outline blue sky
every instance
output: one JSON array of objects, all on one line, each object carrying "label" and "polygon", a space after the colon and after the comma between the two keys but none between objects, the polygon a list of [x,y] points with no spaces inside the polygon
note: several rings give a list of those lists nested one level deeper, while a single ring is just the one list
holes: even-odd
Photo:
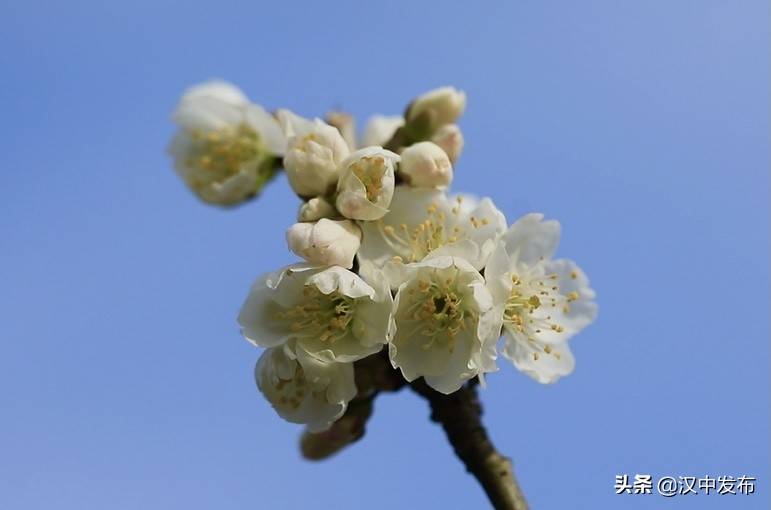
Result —
[{"label": "blue sky", "polygon": [[[468,145],[456,169],[455,189],[491,196],[510,221],[533,210],[561,220],[564,234],[559,254],[576,260],[590,276],[600,304],[600,320],[573,341],[578,370],[555,386],[542,387],[508,367],[491,377],[483,395],[490,432],[501,450],[513,457],[522,484],[534,508],[766,508],[769,491],[769,148],[768,4],[762,1],[534,2],[459,3],[437,2],[315,2],[302,6],[287,2],[50,2],[1,0],[0,44],[0,189],[6,191],[0,209],[0,507],[18,509],[481,508],[485,496],[457,462],[422,401],[407,392],[379,399],[365,440],[325,464],[306,463],[296,451],[299,429],[278,419],[253,386],[252,367],[260,352],[240,338],[234,317],[254,277],[292,261],[282,238],[298,204],[282,177],[258,201],[228,212],[199,204],[177,180],[163,151],[173,129],[168,115],[185,86],[214,76],[232,80],[266,108],[287,107],[311,117],[336,106],[363,118],[375,112],[398,113],[415,94],[446,83],[465,89],[470,100],[462,124]],[[760,479],[754,496],[615,496],[614,476],[621,473],[684,476],[752,475]]]}]

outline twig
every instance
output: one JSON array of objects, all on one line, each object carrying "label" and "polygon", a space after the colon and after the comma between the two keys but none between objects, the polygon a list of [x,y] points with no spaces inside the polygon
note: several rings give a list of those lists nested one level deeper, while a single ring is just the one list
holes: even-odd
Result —
[{"label": "twig", "polygon": [[442,426],[456,454],[464,464],[469,472],[474,475],[482,486],[494,508],[498,510],[526,510],[528,506],[514,475],[511,461],[495,449],[481,420],[482,408],[477,395],[476,385],[470,384],[449,395],[444,395],[430,388],[423,380],[419,379],[410,384],[411,388],[429,402],[432,411],[431,419]]}]

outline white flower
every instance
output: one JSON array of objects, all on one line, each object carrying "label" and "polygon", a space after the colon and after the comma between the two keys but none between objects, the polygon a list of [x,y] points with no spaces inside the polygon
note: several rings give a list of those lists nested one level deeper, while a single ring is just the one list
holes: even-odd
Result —
[{"label": "white flower", "polygon": [[274,159],[284,153],[286,143],[278,122],[260,106],[250,103],[246,97],[237,87],[222,81],[211,81],[188,89],[181,99],[172,117],[179,129],[172,140],[168,150],[174,161],[175,170],[191,189],[204,201],[220,205],[232,205],[243,201],[258,192],[270,178],[275,170]]},{"label": "white flower", "polygon": [[365,127],[362,142],[362,147],[375,146],[385,146],[388,141],[392,138],[397,129],[404,125],[404,118],[401,116],[391,116],[375,115],[370,118]]},{"label": "white flower", "polygon": [[401,266],[397,280],[398,288],[394,302],[396,326],[396,333],[389,345],[389,353],[393,366],[399,369],[409,382],[423,375],[429,386],[445,394],[453,393],[467,380],[483,373],[495,370],[495,346],[500,334],[500,314],[495,313],[492,298],[480,273],[464,259],[446,256],[428,258],[421,262]]},{"label": "white flower", "polygon": [[281,417],[290,422],[304,424],[313,432],[318,432],[328,429],[330,425],[344,414],[348,403],[355,396],[357,391],[354,380],[354,372],[352,364],[327,362],[315,358],[302,349],[291,344],[266,349],[256,364],[255,379],[259,389]]},{"label": "white flower", "polygon": [[287,230],[286,237],[289,249],[297,255],[316,265],[336,265],[350,269],[353,264],[353,259],[360,245],[361,232],[358,226],[349,220],[342,220],[338,221],[322,218],[316,223],[296,223]]},{"label": "white flower", "polygon": [[412,187],[443,188],[451,183],[453,176],[453,169],[449,158],[445,151],[433,142],[420,142],[407,147],[401,154],[400,173]]},{"label": "white flower", "polygon": [[256,345],[264,347],[274,347],[291,340],[317,358],[327,361],[350,362],[378,352],[393,334],[392,298],[384,278],[380,275],[369,282],[341,267],[316,267],[305,264],[296,264],[262,277],[253,286],[240,312],[238,320],[245,338]]},{"label": "white flower", "polygon": [[368,147],[357,151],[350,155],[341,165],[341,175],[338,183],[336,205],[339,212],[344,216],[351,219],[369,221],[379,219],[386,214],[394,192],[395,180],[395,165],[400,160],[397,154],[379,147]]},{"label": "white flower", "polygon": [[334,206],[322,197],[314,197],[301,205],[298,212],[297,222],[309,222],[316,221],[322,218],[334,218],[339,216]]},{"label": "white flower", "polygon": [[588,278],[571,260],[551,260],[559,242],[560,226],[557,221],[542,221],[542,214],[529,214],[516,221],[499,241],[485,269],[485,277],[503,318],[505,340],[503,355],[511,360],[518,369],[542,383],[551,383],[573,372],[575,362],[567,340],[593,321],[597,313],[597,306],[594,302],[595,292],[590,288]]},{"label": "white flower", "polygon": [[464,112],[466,104],[466,94],[452,87],[442,87],[430,91],[419,96],[410,104],[405,115],[407,123],[419,122],[426,123],[431,133],[443,125],[455,123]]},{"label": "white flower", "polygon": [[506,230],[506,219],[488,197],[479,201],[474,198],[460,195],[449,199],[443,191],[398,186],[394,194],[390,212],[378,222],[362,223],[363,239],[358,255],[358,259],[370,261],[378,267],[384,267],[386,263],[395,258],[406,263],[420,261],[429,254],[460,256],[469,261],[478,271],[483,267],[495,244],[496,237]]},{"label": "white flower", "polygon": [[277,114],[288,140],[288,146],[284,161],[284,165],[290,185],[297,194],[304,197],[311,197],[324,195],[333,190],[338,179],[339,165],[349,154],[349,148],[338,129],[325,123],[319,119],[309,120],[298,116],[287,110],[280,110]]},{"label": "white flower", "polygon": [[462,152],[464,145],[464,138],[458,124],[448,124],[438,129],[431,138],[431,140],[444,150],[452,163],[456,162]]}]

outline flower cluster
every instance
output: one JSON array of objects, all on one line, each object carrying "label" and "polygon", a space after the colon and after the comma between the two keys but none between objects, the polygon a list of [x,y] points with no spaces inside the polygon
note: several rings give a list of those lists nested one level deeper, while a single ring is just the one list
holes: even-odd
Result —
[{"label": "flower cluster", "polygon": [[320,119],[306,119],[286,109],[269,114],[230,84],[215,82],[191,88],[183,97],[173,117],[180,128],[170,147],[178,173],[201,199],[221,205],[233,205],[255,195],[277,170],[282,167],[294,192],[302,199],[296,222],[286,232],[287,247],[302,260],[262,277],[254,284],[237,318],[245,339],[265,349],[256,367],[256,384],[281,417],[319,433],[344,415],[347,405],[357,394],[353,363],[386,350],[391,363],[408,382],[422,377],[434,390],[446,394],[459,390],[467,381],[497,370],[496,360],[500,353],[518,369],[541,383],[551,383],[571,373],[575,364],[568,340],[595,319],[597,309],[587,276],[572,261],[554,258],[560,234],[560,223],[529,213],[508,226],[503,213],[488,199],[447,192],[465,141],[457,122],[465,108],[465,94],[449,86],[429,92],[411,102],[403,116],[374,116],[368,124],[358,147],[349,118],[334,126]]}]

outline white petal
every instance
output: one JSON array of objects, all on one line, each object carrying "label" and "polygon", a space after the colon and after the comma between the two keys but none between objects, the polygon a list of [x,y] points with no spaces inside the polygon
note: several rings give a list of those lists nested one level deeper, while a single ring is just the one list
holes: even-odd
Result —
[{"label": "white petal", "polygon": [[410,233],[420,223],[426,219],[426,211],[428,207],[443,200],[444,195],[442,191],[434,189],[421,189],[396,186],[388,214],[380,221],[362,223],[363,239],[358,255],[360,259],[367,260],[381,267],[389,260],[396,256],[402,257],[406,262],[410,261],[411,248],[390,241],[382,229],[386,226],[391,226],[397,233],[401,234],[400,225],[404,224]]},{"label": "white petal", "polygon": [[503,305],[497,305],[482,315],[478,330],[482,345],[478,355],[472,360],[474,365],[479,370],[480,381],[484,383],[483,374],[497,371],[498,367],[496,363],[497,355],[497,344],[501,335],[501,331],[503,315]]},{"label": "white petal", "polygon": [[427,384],[434,389],[444,394],[449,394],[458,390],[467,381],[477,375],[477,370],[471,367],[469,362],[480,349],[479,340],[474,333],[472,326],[469,331],[463,332],[456,337],[456,346],[442,368],[442,372],[437,375],[425,375],[424,378]]},{"label": "white petal", "polygon": [[398,128],[404,125],[404,118],[401,116],[392,116],[374,115],[369,119],[364,132],[362,142],[362,147],[373,146],[384,146],[392,137]]},{"label": "white petal", "polygon": [[341,267],[336,266],[332,266],[308,278],[307,285],[311,285],[316,286],[323,294],[330,294],[336,290],[348,297],[355,298],[367,297],[374,298],[375,294],[375,290],[356,274]]},{"label": "white petal", "polygon": [[308,378],[316,382],[326,383],[328,389],[326,393],[327,400],[332,403],[343,402],[347,402],[356,396],[356,387],[354,383],[354,378],[353,365],[346,363],[337,363],[331,364],[322,362],[308,353],[301,349],[297,349],[297,354],[298,360],[302,365],[306,373]]},{"label": "white petal", "polygon": [[228,126],[237,125],[243,118],[242,107],[231,104],[212,97],[205,96],[197,98],[193,101],[185,101],[181,103],[173,114],[172,119],[182,128],[190,131],[195,130],[207,131],[220,129]]},{"label": "white petal", "polygon": [[302,136],[311,132],[314,126],[314,121],[302,117],[294,113],[287,109],[280,109],[276,111],[276,117],[284,133],[287,138],[295,136]]},{"label": "white petal", "polygon": [[290,422],[306,424],[310,430],[315,432],[325,430],[344,413],[348,403],[356,394],[352,364],[343,363],[326,363],[311,356],[303,350],[292,345],[266,349],[255,367],[255,377],[258,387],[280,416]]},{"label": "white petal", "polygon": [[243,336],[249,341],[255,345],[263,347],[273,347],[286,342],[289,337],[288,332],[277,323],[275,316],[280,310],[273,299],[275,291],[269,287],[269,275],[265,275],[254,284],[238,315],[238,320]]},{"label": "white petal", "polygon": [[215,79],[191,87],[186,90],[183,95],[181,101],[193,101],[203,97],[209,97],[236,106],[240,106],[248,103],[248,99],[244,93],[236,86],[223,80]]},{"label": "white petal", "polygon": [[509,297],[512,289],[511,270],[511,260],[503,243],[498,243],[495,247],[490,256],[485,267],[485,279],[492,295],[495,303],[503,304]]},{"label": "white petal", "polygon": [[306,282],[310,275],[316,274],[324,269],[324,268],[304,263],[291,265],[270,275],[267,280],[267,285],[276,290],[272,295],[272,299],[281,306],[287,308],[293,307],[301,303],[303,299],[303,292]]},{"label": "white petal", "polygon": [[285,154],[287,141],[277,120],[260,106],[252,103],[245,108],[245,120],[261,137],[261,139],[265,146],[272,154],[279,156]]},{"label": "white petal", "polygon": [[221,182],[212,182],[209,188],[199,189],[199,196],[207,202],[224,205],[232,205],[241,202],[254,192],[256,185],[256,176],[253,172],[243,171],[237,173]]},{"label": "white petal", "polygon": [[[462,221],[458,222],[459,226],[479,248],[479,257],[469,260],[475,268],[480,269],[484,267],[499,235],[506,231],[506,219],[489,198],[484,198],[469,211],[468,215],[461,215]],[[470,204],[461,204],[466,207]]]},{"label": "white petal", "polygon": [[555,220],[542,221],[544,215],[537,213],[531,213],[517,220],[502,237],[509,255],[515,258],[517,262],[531,266],[542,260],[551,259],[558,245],[560,236],[560,224]]},{"label": "white petal", "polygon": [[547,343],[562,342],[573,336],[595,320],[598,312],[598,305],[594,302],[595,292],[590,286],[589,281],[585,274],[574,262],[564,259],[545,262],[545,272],[558,274],[556,282],[561,295],[566,296],[574,292],[578,295],[578,299],[566,304],[567,312],[561,307],[551,310],[552,321],[564,328],[563,332],[556,332],[552,330],[546,330],[539,334],[539,339]]},{"label": "white petal", "polygon": [[191,167],[186,164],[186,161],[193,145],[193,141],[188,132],[184,130],[179,130],[173,137],[167,149],[167,153],[174,159],[174,168],[177,174],[185,181],[192,171]]},{"label": "white petal", "polygon": [[[497,236],[505,230],[505,219],[489,199],[478,201],[466,197],[449,199],[440,190],[399,186],[395,190],[389,213],[378,222],[362,225],[363,238],[359,253],[360,260],[369,260],[382,267],[389,260],[396,256],[401,257],[406,262],[420,260],[429,254],[426,239],[431,237],[433,245],[440,244],[435,250],[440,255],[461,255],[469,261],[477,270],[481,270],[494,246]],[[412,237],[427,221],[429,226],[425,234],[420,234],[417,243]],[[455,248],[451,245],[468,240],[476,244],[476,250],[470,249],[467,242]],[[393,229],[392,233],[388,234],[388,229]]]},{"label": "white petal", "polygon": [[480,258],[480,247],[470,239],[463,239],[454,243],[444,245],[431,252],[427,255],[426,259],[430,258],[448,256],[460,258],[469,261],[478,261]]},{"label": "white petal", "polygon": [[[575,360],[566,342],[552,346],[537,341],[529,340],[521,335],[513,335],[507,332],[503,351],[503,355],[512,361],[516,368],[541,383],[546,384],[553,383],[562,377],[569,375],[574,370]],[[547,354],[546,349],[552,351]]]}]

